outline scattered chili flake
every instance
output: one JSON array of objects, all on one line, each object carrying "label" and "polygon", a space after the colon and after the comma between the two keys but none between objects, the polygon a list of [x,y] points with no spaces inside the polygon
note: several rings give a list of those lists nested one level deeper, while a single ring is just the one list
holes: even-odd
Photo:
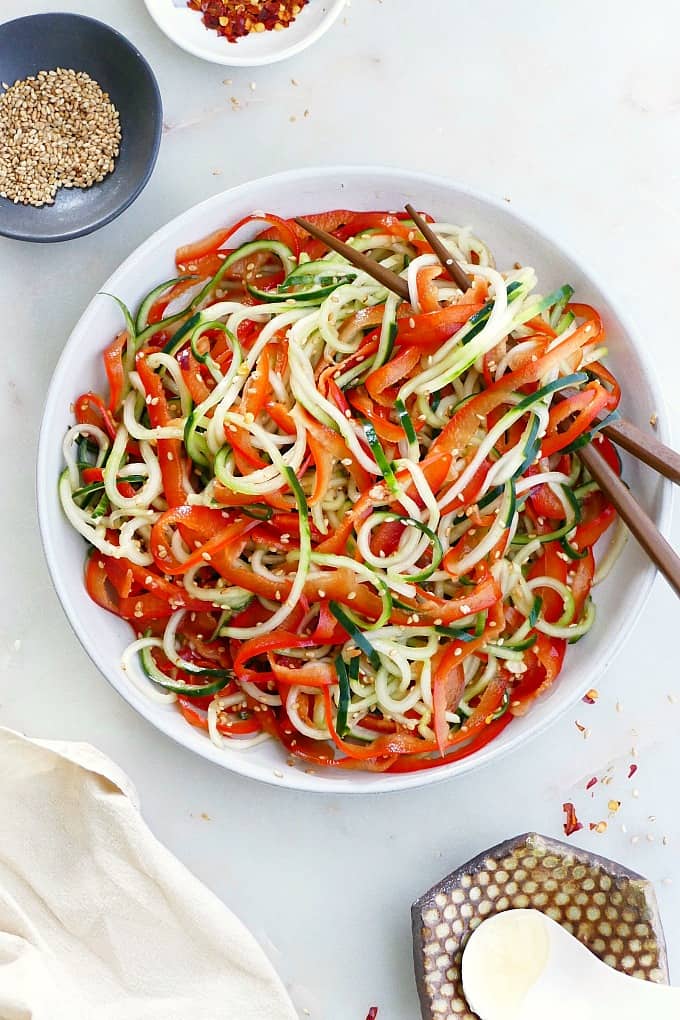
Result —
[{"label": "scattered chili flake", "polygon": [[216,31],[230,42],[235,42],[239,39],[250,34],[273,30],[278,31],[283,30],[291,24],[309,0],[187,0],[187,7],[202,13],[204,25],[209,29]]},{"label": "scattered chili flake", "polygon": [[584,733],[586,729],[586,727],[578,722],[579,721],[575,721],[576,728],[578,729],[580,733]]},{"label": "scattered chili flake", "polygon": [[563,810],[565,813],[565,821],[563,825],[564,832],[566,836],[570,836],[575,833],[583,829],[583,824],[578,820],[573,802],[568,802],[563,804]]},{"label": "scattered chili flake", "polygon": [[602,821],[595,823],[589,823],[589,829],[598,833],[602,834],[607,831],[608,826],[606,821]]},{"label": "scattered chili flake", "polygon": [[367,1016],[366,1020],[376,1020],[378,1013],[378,1007],[371,1007]]},{"label": "scattered chili flake", "polygon": [[598,781],[597,777],[592,777],[588,782],[586,785],[586,790],[589,790],[593,788],[598,782]]},{"label": "scattered chili flake", "polygon": [[595,704],[599,697],[599,693],[596,689],[592,688],[586,693],[582,699],[583,702],[590,705]]},{"label": "scattered chili flake", "polygon": [[635,775],[638,770],[638,766],[634,763],[630,765],[627,779],[631,779]]}]

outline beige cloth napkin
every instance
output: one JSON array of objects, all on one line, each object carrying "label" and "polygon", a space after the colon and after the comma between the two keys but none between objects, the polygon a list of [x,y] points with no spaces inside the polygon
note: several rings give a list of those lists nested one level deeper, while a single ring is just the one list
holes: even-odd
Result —
[{"label": "beige cloth napkin", "polygon": [[297,1015],[279,979],[258,944],[242,924],[155,839],[142,820],[130,782],[115,764],[90,745],[36,741],[0,728],[0,1020],[296,1020]]}]

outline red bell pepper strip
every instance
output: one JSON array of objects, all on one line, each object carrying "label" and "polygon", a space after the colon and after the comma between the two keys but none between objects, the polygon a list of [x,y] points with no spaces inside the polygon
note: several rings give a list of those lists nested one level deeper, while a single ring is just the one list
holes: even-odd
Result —
[{"label": "red bell pepper strip", "polygon": [[418,302],[423,313],[430,313],[439,311],[440,306],[438,296],[438,291],[433,282],[441,276],[443,271],[440,265],[422,267],[417,273],[416,278],[416,286],[418,298]]},{"label": "red bell pepper strip", "polygon": [[294,255],[298,255],[298,246],[296,234],[287,222],[279,217],[272,214],[246,216],[228,228],[217,230],[201,240],[178,248],[176,252],[176,264],[180,270],[191,269],[192,265],[205,256],[213,254],[221,250],[227,242],[243,227],[251,223],[261,222],[274,224],[274,228],[270,228],[259,235],[261,238],[272,236],[290,247]]},{"label": "red bell pepper strip", "polygon": [[123,355],[128,339],[127,331],[122,331],[104,351],[103,357],[105,370],[109,385],[109,399],[108,408],[113,414],[117,411],[122,401],[126,383],[123,361]]},{"label": "red bell pepper strip", "polygon": [[404,439],[404,431],[401,425],[398,425],[391,421],[387,410],[384,406],[374,404],[362,387],[348,391],[348,399],[351,405],[356,409],[372,424],[379,438],[389,443],[397,443]]},{"label": "red bell pepper strip", "polygon": [[572,542],[575,547],[581,550],[591,548],[614,522],[616,518],[616,511],[612,504],[608,503],[602,493],[596,491],[587,497],[585,503],[585,510],[582,521],[576,528]]},{"label": "red bell pepper strip", "polygon": [[561,670],[566,647],[566,641],[537,632],[537,642],[528,654],[531,664],[511,694],[510,712],[515,716],[525,715],[533,701],[551,687]]},{"label": "red bell pepper strip", "polygon": [[[190,505],[184,504],[164,512],[155,523],[151,533],[150,550],[160,570],[169,575],[180,575],[201,562],[210,563],[213,554],[236,542],[255,528],[259,522],[255,519],[245,519],[241,516],[235,517],[227,512],[199,505]],[[189,532],[199,544],[185,561],[177,561],[167,538],[167,529],[177,526],[185,533]]]},{"label": "red bell pepper strip", "polygon": [[92,424],[104,430],[110,439],[114,441],[117,431],[116,423],[101,397],[97,394],[89,392],[79,396],[75,402],[74,410],[76,421],[80,424]]},{"label": "red bell pepper strip", "polygon": [[409,376],[420,362],[422,353],[418,348],[411,346],[402,349],[397,355],[384,365],[373,371],[367,376],[365,384],[368,391],[375,402],[384,406],[394,406],[394,395],[388,393],[388,389],[401,380]]},{"label": "red bell pepper strip", "polygon": [[252,659],[274,652],[288,649],[307,648],[315,646],[312,637],[297,634],[280,629],[271,633],[245,641],[240,646],[233,662],[234,671],[238,679],[256,683],[261,680],[262,674],[246,665]]},{"label": "red bell pepper strip", "polygon": [[[181,441],[176,439],[158,439],[157,444],[158,458],[162,476],[164,493],[168,504],[172,507],[179,506],[185,503],[186,497],[183,445]],[[153,427],[167,426],[171,419],[169,414],[165,392],[161,378],[149,368],[144,353],[140,352],[136,359],[136,368],[142,382],[145,392],[151,399],[146,405],[150,421]]]},{"label": "red bell pepper strip", "polygon": [[397,344],[429,351],[437,348],[457,332],[470,318],[484,306],[480,303],[470,303],[462,302],[442,309],[427,311],[423,313],[400,318],[398,322]]},{"label": "red bell pepper strip", "polygon": [[[586,387],[577,394],[558,403],[551,409],[548,431],[541,445],[541,456],[549,456],[563,449],[580,437],[590,426],[602,411],[613,408],[613,398],[604,387],[594,383]],[[575,410],[579,411],[575,419],[567,428],[558,431],[558,424]]]},{"label": "red bell pepper strip", "polygon": [[[82,480],[87,485],[99,482],[103,482],[103,468],[89,467],[82,470]],[[123,497],[130,498],[135,495],[135,489],[131,484],[121,479],[117,479],[117,489]]]}]

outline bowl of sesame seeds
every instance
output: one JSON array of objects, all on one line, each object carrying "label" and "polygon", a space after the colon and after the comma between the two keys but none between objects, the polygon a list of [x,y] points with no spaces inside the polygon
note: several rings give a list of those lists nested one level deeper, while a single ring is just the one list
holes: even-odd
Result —
[{"label": "bowl of sesame seeds", "polygon": [[3,74],[0,89],[0,234],[14,239],[41,242],[63,241],[90,233],[117,217],[137,198],[149,180],[158,155],[162,126],[162,103],[156,79],[145,58],[124,36],[101,22],[80,15],[60,13],[33,15],[0,24],[0,65]]},{"label": "bowl of sesame seeds", "polygon": [[181,48],[195,56],[214,63],[230,66],[259,66],[284,60],[298,53],[316,41],[333,25],[348,0],[144,0],[149,13],[160,29]]}]

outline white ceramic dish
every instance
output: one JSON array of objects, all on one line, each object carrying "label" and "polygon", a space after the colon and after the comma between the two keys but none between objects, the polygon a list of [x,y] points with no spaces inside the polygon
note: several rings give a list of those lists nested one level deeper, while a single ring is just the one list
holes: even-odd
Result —
[{"label": "white ceramic dish", "polygon": [[[161,731],[198,754],[244,776],[288,787],[320,792],[366,793],[411,788],[462,774],[498,759],[547,727],[597,681],[628,635],[649,594],[655,569],[631,540],[611,576],[596,591],[597,621],[586,639],[569,648],[560,682],[523,718],[515,720],[491,745],[462,762],[409,775],[379,775],[329,770],[306,774],[304,765],[286,768],[283,749],[270,741],[247,752],[217,749],[204,734],[189,726],[173,706],[160,706],[146,699],[130,682],[120,667],[121,652],[130,639],[129,627],[91,602],[83,585],[84,542],[63,517],[57,497],[57,478],[62,467],[61,438],[72,421],[70,405],[79,392],[105,387],[100,351],[121,327],[118,310],[110,298],[96,296],[83,314],[60,358],[48,394],[40,438],[37,474],[39,517],[44,548],[55,587],[74,630],[96,665],[128,703]],[[575,287],[579,300],[590,302],[601,311],[609,334],[610,363],[623,386],[625,415],[645,428],[652,413],[660,415],[659,436],[668,442],[660,394],[641,341],[616,305],[579,261],[504,203],[479,195],[442,178],[390,169],[330,167],[287,172],[245,184],[200,203],[163,227],[133,253],[101,288],[134,306],[155,282],[172,277],[175,248],[261,208],[285,216],[342,207],[361,209],[400,209],[409,200],[445,220],[468,224],[492,247],[501,268],[517,261],[536,267],[544,294],[567,280]],[[670,523],[671,486],[653,472],[627,458],[624,473],[638,499],[664,532]]]},{"label": "white ceramic dish", "polygon": [[193,55],[211,62],[228,66],[260,66],[284,60],[305,49],[319,39],[333,24],[346,4],[346,0],[310,0],[292,24],[282,31],[268,31],[247,36],[233,43],[204,26],[200,13],[188,9],[182,0],[144,0],[151,16],[161,30],[176,44]]}]

